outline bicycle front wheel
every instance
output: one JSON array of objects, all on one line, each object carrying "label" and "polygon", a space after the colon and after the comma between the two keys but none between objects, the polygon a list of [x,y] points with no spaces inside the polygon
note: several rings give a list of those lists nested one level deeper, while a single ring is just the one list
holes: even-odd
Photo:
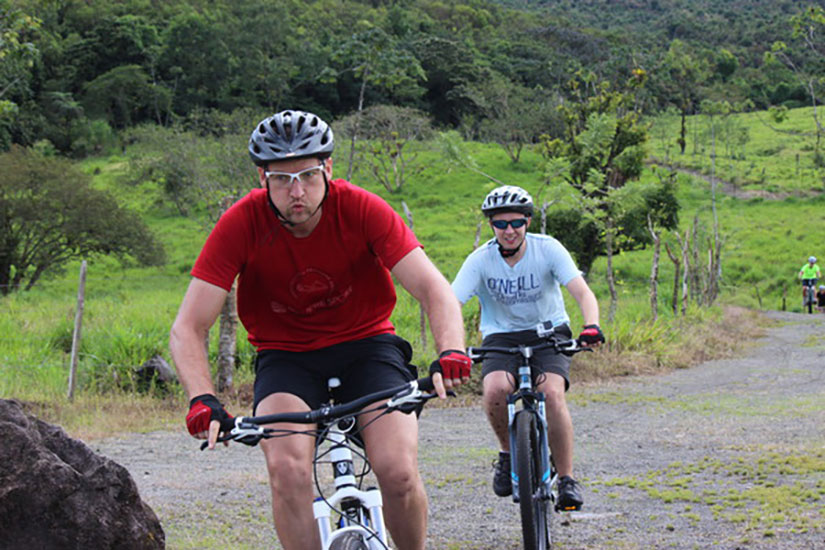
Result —
[{"label": "bicycle front wheel", "polygon": [[545,550],[551,548],[549,502],[543,492],[540,478],[542,474],[540,440],[539,433],[540,425],[534,414],[524,412],[517,415],[515,419],[516,439],[515,468],[518,479],[518,491],[524,546],[525,550]]},{"label": "bicycle front wheel", "polygon": [[363,534],[357,531],[349,531],[335,538],[329,545],[329,550],[369,550],[369,546]]}]

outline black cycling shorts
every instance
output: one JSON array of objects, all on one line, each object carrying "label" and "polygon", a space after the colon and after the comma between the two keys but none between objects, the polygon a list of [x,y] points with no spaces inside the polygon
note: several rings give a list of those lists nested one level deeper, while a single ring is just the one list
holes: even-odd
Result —
[{"label": "black cycling shorts", "polygon": [[415,379],[417,375],[415,367],[408,364],[412,357],[412,348],[408,342],[395,334],[383,334],[365,339],[337,344],[317,350],[298,352],[275,350],[261,350],[256,357],[253,414],[261,400],[273,393],[287,393],[299,396],[310,408],[315,409],[330,401],[327,381],[335,376],[341,380],[341,386],[335,392],[334,398],[338,402],[347,402],[371,393],[397,386]]},{"label": "black cycling shorts", "polygon": [[[531,366],[535,367],[534,372],[559,374],[565,381],[565,390],[569,389],[569,373],[571,357],[556,352],[551,347],[535,352],[531,359]],[[482,346],[509,347],[516,347],[520,345],[538,345],[546,340],[537,336],[535,329],[515,332],[490,334],[483,339]],[[492,353],[485,357],[482,367],[482,377],[494,371],[508,371],[518,380],[518,369],[523,361],[523,356],[514,354]],[[554,327],[559,340],[569,339],[573,336],[567,324]]]}]

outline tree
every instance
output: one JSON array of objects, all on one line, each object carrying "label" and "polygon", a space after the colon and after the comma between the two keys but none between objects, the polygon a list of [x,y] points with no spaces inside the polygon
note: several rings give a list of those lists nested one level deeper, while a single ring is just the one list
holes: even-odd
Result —
[{"label": "tree", "polygon": [[28,33],[40,27],[40,21],[11,5],[10,0],[0,0],[0,121],[10,116],[18,106],[8,98],[12,93],[28,75],[31,66],[37,54],[37,48],[28,38]]},{"label": "tree", "polygon": [[195,12],[181,14],[174,18],[166,29],[164,39],[165,48],[159,59],[159,64],[166,76],[166,80],[173,83],[174,97],[173,103],[176,113],[184,115],[199,107],[218,107],[225,99],[225,92],[228,87],[232,61],[230,53],[223,39],[222,27],[212,18]]},{"label": "tree", "polygon": [[[613,91],[609,82],[599,80],[593,73],[579,72],[569,83],[573,100],[560,106],[565,122],[565,137],[555,139],[545,138],[544,153],[547,159],[546,172],[548,183],[561,182],[574,191],[573,197],[589,221],[593,222],[604,236],[604,247],[607,258],[607,279],[611,300],[608,320],[613,321],[618,298],[612,264],[613,255],[620,245],[617,241],[621,229],[618,222],[640,196],[639,191],[628,188],[627,183],[639,179],[643,166],[648,129],[639,122],[640,114],[634,110],[634,92],[644,84],[644,74],[640,73],[626,85],[624,90]],[[570,196],[562,186],[556,189],[560,194]],[[591,248],[598,249],[600,244],[593,241]]]},{"label": "tree", "polygon": [[698,101],[699,95],[699,87],[707,77],[708,67],[705,60],[696,56],[685,43],[677,39],[672,42],[659,71],[658,80],[664,89],[669,101],[679,109],[681,117],[680,133],[677,141],[680,147],[681,154],[685,154],[687,132],[686,123],[687,114],[692,114]]},{"label": "tree", "polygon": [[67,261],[95,254],[112,254],[125,261],[131,258],[143,265],[161,265],[165,260],[163,248],[150,232],[138,215],[120,206],[110,194],[93,188],[88,177],[75,168],[68,160],[45,156],[14,146],[9,152],[0,155],[0,294],[4,295],[20,289],[29,290],[47,273],[58,271]]},{"label": "tree", "polygon": [[352,175],[356,142],[358,138],[360,117],[364,108],[365,95],[368,84],[388,91],[399,90],[406,96],[418,96],[422,91],[417,87],[417,82],[426,78],[419,61],[397,40],[378,27],[369,26],[366,30],[354,33],[338,49],[331,57],[332,66],[327,68],[321,76],[321,81],[334,82],[344,73],[351,72],[360,82],[355,122],[350,131],[351,144],[347,175],[348,181]]},{"label": "tree", "polygon": [[478,134],[481,139],[498,143],[505,151],[512,162],[517,164],[524,146],[536,142],[543,133],[554,135],[560,132],[560,124],[555,106],[549,95],[541,90],[533,90],[510,81],[499,75],[495,74],[478,87],[477,95],[481,113],[478,129]]},{"label": "tree", "polygon": [[814,148],[814,162],[819,169],[825,165],[821,150],[821,142],[824,131],[819,105],[825,92],[825,80],[822,76],[822,72],[825,67],[825,9],[818,6],[810,6],[790,19],[793,26],[792,39],[797,42],[797,49],[792,49],[783,41],[775,41],[770,51],[765,53],[766,63],[780,63],[792,71],[797,80],[807,92],[812,111],[815,141]]},{"label": "tree", "polygon": [[142,118],[141,113],[150,113],[153,106],[158,104],[155,97],[155,89],[150,83],[149,77],[139,65],[121,65],[101,75],[86,85],[84,102],[87,112],[103,115],[113,127],[121,129],[132,125],[133,121]]},{"label": "tree", "polygon": [[360,116],[354,115],[343,120],[339,126],[347,134],[359,130],[365,139],[359,147],[369,171],[390,193],[400,192],[408,177],[421,169],[415,163],[416,153],[410,146],[420,139],[426,139],[432,132],[429,119],[425,113],[411,108],[386,105],[379,105],[365,109]]}]

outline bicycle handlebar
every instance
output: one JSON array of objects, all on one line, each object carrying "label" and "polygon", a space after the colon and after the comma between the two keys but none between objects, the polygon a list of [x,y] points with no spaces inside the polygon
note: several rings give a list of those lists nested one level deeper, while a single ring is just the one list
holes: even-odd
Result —
[{"label": "bicycle handlebar", "polygon": [[547,342],[532,346],[502,347],[492,346],[470,347],[467,349],[467,353],[474,363],[482,361],[485,355],[489,353],[518,354],[524,355],[526,350],[529,354],[527,357],[532,357],[532,352],[549,348],[553,348],[560,353],[570,356],[583,351],[593,351],[592,348],[581,346],[578,340],[574,339]]},{"label": "bicycle handlebar", "polygon": [[[383,399],[391,398],[384,407],[389,411],[398,410],[407,413],[414,411],[417,406],[436,396],[431,378],[428,376],[402,385],[372,393],[352,401],[335,405],[325,405],[312,411],[279,413],[252,417],[240,416],[224,420],[219,430],[225,434],[217,438],[219,442],[234,440],[254,446],[261,438],[268,437],[262,426],[266,424],[283,423],[310,424],[327,423],[358,412],[365,407]],[[209,443],[205,442],[201,445],[201,451],[207,447]]]},{"label": "bicycle handlebar", "polygon": [[582,351],[594,351],[589,347],[585,347],[576,339],[555,340],[553,337],[555,333],[554,328],[547,322],[536,325],[536,335],[547,340],[543,343],[532,346],[501,347],[493,346],[469,347],[467,353],[474,363],[482,361],[486,353],[520,354],[527,358],[531,357],[533,352],[544,349],[551,348],[562,354],[570,356]]}]

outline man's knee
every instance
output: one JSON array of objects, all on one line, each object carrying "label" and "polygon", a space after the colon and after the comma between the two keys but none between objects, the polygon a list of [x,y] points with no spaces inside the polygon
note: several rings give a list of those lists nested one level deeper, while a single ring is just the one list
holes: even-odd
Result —
[{"label": "man's knee", "polygon": [[287,495],[297,491],[305,490],[311,488],[312,472],[311,459],[299,452],[292,452],[285,450],[269,450],[265,452],[267,468],[270,482],[274,494]]},{"label": "man's knee", "polygon": [[383,461],[380,465],[373,464],[376,476],[383,492],[390,498],[406,496],[416,491],[421,484],[417,466],[417,462],[413,457],[407,456],[399,452],[394,460],[388,461]]}]

